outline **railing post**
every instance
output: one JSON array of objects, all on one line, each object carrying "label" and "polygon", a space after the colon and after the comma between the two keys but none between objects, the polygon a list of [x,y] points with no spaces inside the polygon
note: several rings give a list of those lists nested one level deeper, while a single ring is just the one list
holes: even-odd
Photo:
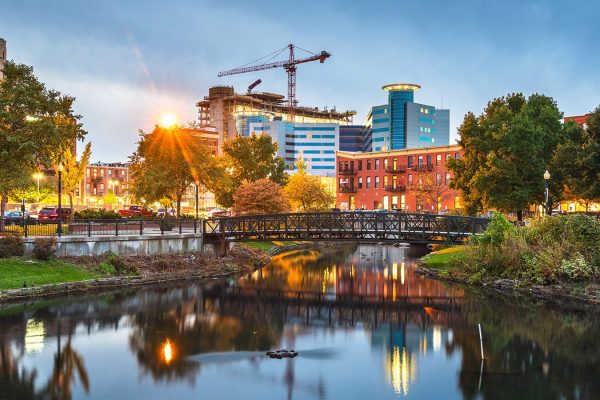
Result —
[{"label": "railing post", "polygon": [[91,237],[91,221],[89,218],[87,221],[87,233],[88,237]]},{"label": "railing post", "polygon": [[118,224],[118,220],[116,218],[115,220],[115,236],[119,236]]},{"label": "railing post", "polygon": [[140,220],[140,225],[139,232],[140,236],[143,235],[143,221],[144,223],[143,216]]},{"label": "railing post", "polygon": [[28,226],[27,221],[24,216],[23,223],[24,225],[23,226],[24,236],[27,237],[28,237]]},{"label": "railing post", "polygon": [[197,232],[197,219],[194,219],[194,234],[198,233]]},{"label": "railing post", "polygon": [[58,222],[58,227],[56,233],[57,231],[57,236],[60,237],[62,236],[62,217],[61,219],[59,215]]},{"label": "railing post", "polygon": [[179,218],[179,234],[182,234],[182,220],[183,219]]}]

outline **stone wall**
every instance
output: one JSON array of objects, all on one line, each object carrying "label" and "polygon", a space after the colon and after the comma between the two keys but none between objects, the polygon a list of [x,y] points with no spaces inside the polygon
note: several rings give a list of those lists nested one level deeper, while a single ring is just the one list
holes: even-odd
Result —
[{"label": "stone wall", "polygon": [[[135,255],[140,256],[144,255],[169,254],[202,251],[203,247],[202,235],[190,233],[188,234],[171,234],[162,236],[154,235],[109,236],[83,237],[65,237],[57,238],[57,255],[62,256],[76,256],[99,255],[105,254],[111,252],[122,255]],[[28,238],[26,241],[26,254],[31,254],[33,249],[34,238]]]}]

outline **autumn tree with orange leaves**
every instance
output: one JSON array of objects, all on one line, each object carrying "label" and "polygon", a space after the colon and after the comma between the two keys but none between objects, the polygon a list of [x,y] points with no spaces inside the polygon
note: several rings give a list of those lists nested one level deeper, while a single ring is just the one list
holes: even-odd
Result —
[{"label": "autumn tree with orange leaves", "polygon": [[166,198],[176,203],[177,217],[180,216],[182,198],[190,185],[196,183],[205,187],[210,190],[215,187],[215,183],[219,178],[222,168],[218,168],[218,162],[211,153],[210,149],[196,137],[177,126],[166,128],[156,126],[152,132],[148,133],[141,131],[137,149],[130,157],[130,171],[133,182],[132,192],[136,199],[143,203],[151,203]]}]

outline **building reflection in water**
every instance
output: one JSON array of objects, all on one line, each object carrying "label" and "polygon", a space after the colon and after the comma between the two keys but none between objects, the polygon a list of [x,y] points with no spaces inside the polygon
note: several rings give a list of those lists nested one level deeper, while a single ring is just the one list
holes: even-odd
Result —
[{"label": "building reflection in water", "polygon": [[24,349],[26,353],[35,353],[40,352],[44,349],[45,333],[45,329],[44,322],[31,318],[26,321],[24,340]]}]

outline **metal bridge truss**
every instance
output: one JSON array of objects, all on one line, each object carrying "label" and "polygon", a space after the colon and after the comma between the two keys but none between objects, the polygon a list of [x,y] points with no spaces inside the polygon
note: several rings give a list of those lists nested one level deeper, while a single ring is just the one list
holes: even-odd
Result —
[{"label": "metal bridge truss", "polygon": [[204,238],[206,242],[225,242],[275,240],[279,241],[304,240],[386,242],[427,243],[453,243],[462,242],[471,235],[482,234],[489,223],[489,219],[472,217],[424,214],[414,214],[394,212],[324,212],[320,213],[289,213],[215,218],[204,220]]}]

